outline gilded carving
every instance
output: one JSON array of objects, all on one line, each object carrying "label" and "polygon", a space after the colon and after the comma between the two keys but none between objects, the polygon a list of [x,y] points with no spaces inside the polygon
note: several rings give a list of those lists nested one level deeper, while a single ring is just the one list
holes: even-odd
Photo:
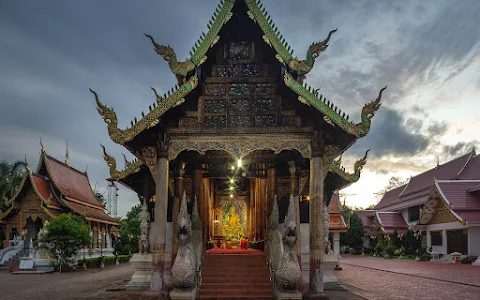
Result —
[{"label": "gilded carving", "polygon": [[115,158],[109,155],[106,151],[105,147],[102,145],[104,155],[104,159],[109,167],[110,171],[110,175],[113,179],[117,181],[126,177],[129,175],[137,172],[140,171],[140,167],[144,164],[142,161],[135,159],[135,160],[131,162],[126,159],[125,154],[124,157],[125,163],[125,167],[124,169],[120,171],[116,170],[116,162]]},{"label": "gilded carving", "polygon": [[352,173],[347,173],[345,169],[341,164],[341,157],[337,160],[335,160],[331,163],[329,171],[337,174],[341,177],[347,181],[351,183],[358,181],[360,179],[360,175],[361,171],[366,163],[369,150],[367,150],[363,158],[355,162],[354,167],[354,172]]},{"label": "gilded carving", "polygon": [[310,138],[304,136],[286,135],[271,135],[230,136],[195,136],[194,138],[184,137],[172,137],[169,150],[169,159],[172,160],[176,158],[181,151],[188,150],[196,151],[202,154],[209,150],[223,150],[230,153],[236,158],[240,158],[255,150],[272,150],[277,154],[284,150],[289,150],[293,149],[299,151],[303,157],[309,158],[311,155]]},{"label": "gilded carving", "polygon": [[115,111],[111,108],[101,103],[97,94],[97,93],[90,89],[90,91],[94,94],[97,105],[97,110],[104,120],[107,125],[110,138],[115,142],[119,144],[123,144],[131,140],[146,129],[151,127],[158,123],[157,120],[167,111],[176,105],[198,85],[198,79],[196,75],[194,75],[180,87],[177,86],[162,97],[156,96],[156,101],[151,108],[150,112],[145,115],[142,112],[142,117],[138,122],[136,118],[131,123],[131,127],[124,129],[118,129],[118,120]]},{"label": "gilded carving", "polygon": [[157,148],[152,146],[142,148],[141,153],[144,159],[145,164],[146,164],[150,171],[155,181],[157,180]]}]

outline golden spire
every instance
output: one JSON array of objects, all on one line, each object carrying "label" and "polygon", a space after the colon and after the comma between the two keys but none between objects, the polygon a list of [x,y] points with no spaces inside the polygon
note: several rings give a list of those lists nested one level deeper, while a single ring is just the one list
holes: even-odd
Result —
[{"label": "golden spire", "polygon": [[28,171],[26,172],[30,172],[30,168],[27,160],[27,155],[25,154],[24,162],[25,164],[25,169]]},{"label": "golden spire", "polygon": [[43,142],[42,144],[42,140],[40,136],[40,141],[41,151],[42,153],[45,152]]},{"label": "golden spire", "polygon": [[69,156],[68,145],[68,141],[66,144],[66,155],[65,164],[68,166],[70,166]]}]

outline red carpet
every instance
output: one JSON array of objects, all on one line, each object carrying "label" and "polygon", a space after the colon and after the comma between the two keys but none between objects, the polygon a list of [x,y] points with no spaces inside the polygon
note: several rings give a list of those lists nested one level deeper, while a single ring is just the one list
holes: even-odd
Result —
[{"label": "red carpet", "polygon": [[263,251],[256,249],[249,248],[247,249],[227,249],[213,248],[215,249],[210,249],[206,251],[206,254],[248,254],[252,255],[259,254],[263,254]]}]

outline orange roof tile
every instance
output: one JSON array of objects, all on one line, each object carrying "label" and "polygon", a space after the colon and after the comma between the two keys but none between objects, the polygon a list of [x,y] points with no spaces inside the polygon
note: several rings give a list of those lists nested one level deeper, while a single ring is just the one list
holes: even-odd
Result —
[{"label": "orange roof tile", "polygon": [[109,223],[120,224],[117,220],[112,218],[106,214],[103,208],[99,209],[87,206],[72,201],[66,200],[64,200],[64,201],[68,207],[69,206],[73,211],[82,215],[86,218],[88,219],[88,218],[92,219],[96,221],[103,221]]},{"label": "orange roof tile", "polygon": [[329,226],[329,230],[334,231],[340,231],[347,230],[347,226],[342,215],[331,215],[330,217]]},{"label": "orange roof tile", "polygon": [[338,193],[334,193],[331,198],[328,208],[329,214],[342,214],[342,212],[340,200]]}]

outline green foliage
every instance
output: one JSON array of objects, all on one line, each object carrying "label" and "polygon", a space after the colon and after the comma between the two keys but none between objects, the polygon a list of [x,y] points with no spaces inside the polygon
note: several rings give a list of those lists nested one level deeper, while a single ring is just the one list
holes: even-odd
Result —
[{"label": "green foliage", "polygon": [[0,161],[0,210],[6,202],[14,196],[22,181],[23,177],[25,173],[25,163],[21,161],[17,161],[13,163],[9,163],[6,160]]},{"label": "green foliage", "polygon": [[401,254],[401,250],[400,249],[396,249],[394,252],[394,256],[400,256]]},{"label": "green foliage", "polygon": [[139,214],[141,211],[141,205],[134,206],[127,214],[126,218],[121,220],[120,225],[121,232],[116,244],[116,251],[121,254],[125,255],[138,252],[138,237],[140,234]]},{"label": "green foliage", "polygon": [[367,248],[363,248],[363,250],[364,254],[368,255],[366,254],[371,254],[373,253],[373,249],[371,248],[365,247]]},{"label": "green foliage", "polygon": [[104,194],[102,194],[97,191],[95,191],[94,194],[97,200],[103,205],[107,204],[106,203],[106,200],[103,195]]},{"label": "green foliage", "polygon": [[393,256],[395,251],[398,249],[393,245],[388,245],[390,246],[387,246],[385,250],[386,252],[389,256]]},{"label": "green foliage", "polygon": [[395,229],[392,239],[392,244],[397,248],[403,247],[402,246],[402,242],[398,236],[398,233],[396,229]]},{"label": "green foliage", "polygon": [[385,251],[385,247],[383,243],[382,242],[378,242],[376,246],[375,247],[375,253],[376,255],[380,255]]},{"label": "green foliage", "polygon": [[353,213],[350,208],[344,208],[344,217],[347,221],[350,217],[350,227],[346,233],[341,233],[341,244],[351,247],[363,247],[363,242],[364,232],[363,223],[361,219],[357,214]]},{"label": "green foliage", "polygon": [[39,242],[41,246],[39,247],[46,249],[52,257],[56,259],[61,271],[62,266],[71,264],[73,261],[73,257],[79,249],[90,243],[89,229],[87,225],[84,224],[83,220],[80,216],[64,214],[54,218],[46,227],[46,231]]},{"label": "green foliage", "polygon": [[423,253],[425,254],[420,255],[420,260],[423,261],[430,261],[432,257],[431,254],[427,253]]},{"label": "green foliage", "polygon": [[[131,257],[131,255],[120,255],[116,256],[109,256],[103,257],[105,266],[110,265],[112,265],[116,263],[117,256],[118,258],[119,263],[124,263],[129,261]],[[101,263],[101,257],[98,257],[94,258],[89,258],[85,260],[85,265],[86,263],[87,268],[96,268],[100,267]],[[82,260],[78,262],[78,265],[81,266],[83,265],[83,260]]]}]

